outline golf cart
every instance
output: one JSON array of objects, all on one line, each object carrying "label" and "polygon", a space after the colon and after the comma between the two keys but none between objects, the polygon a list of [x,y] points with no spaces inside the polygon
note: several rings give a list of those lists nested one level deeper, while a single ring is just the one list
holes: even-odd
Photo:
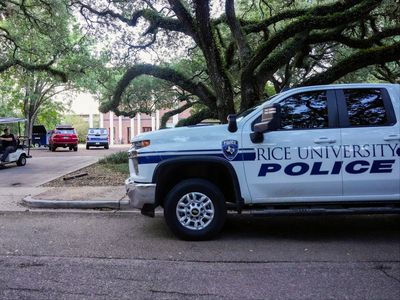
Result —
[{"label": "golf cart", "polygon": [[[4,164],[8,164],[15,163],[19,166],[24,166],[26,163],[26,159],[31,157],[29,153],[30,145],[30,139],[27,137],[21,136],[20,123],[27,121],[22,118],[0,118],[0,128],[1,132],[5,127],[10,127],[15,128],[16,127],[10,124],[15,124],[18,128],[18,133],[20,134],[16,138],[16,142],[15,151],[11,152],[5,160]],[[2,142],[0,139],[0,146]],[[0,147],[1,152],[2,147]],[[2,153],[0,152],[0,157]]]}]

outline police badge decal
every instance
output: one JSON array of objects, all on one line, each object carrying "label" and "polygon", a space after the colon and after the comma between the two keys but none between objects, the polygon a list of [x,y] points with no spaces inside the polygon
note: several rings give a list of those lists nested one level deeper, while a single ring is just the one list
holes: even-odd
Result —
[{"label": "police badge decal", "polygon": [[229,160],[234,160],[238,153],[238,141],[234,140],[224,140],[226,141],[222,141],[222,148],[224,156]]}]

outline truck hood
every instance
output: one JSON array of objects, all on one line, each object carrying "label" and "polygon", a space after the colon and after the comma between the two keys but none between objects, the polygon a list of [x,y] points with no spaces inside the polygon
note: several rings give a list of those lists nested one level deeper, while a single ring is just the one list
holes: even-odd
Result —
[{"label": "truck hood", "polygon": [[212,150],[221,149],[221,143],[225,140],[239,140],[239,130],[233,134],[229,132],[226,124],[222,125],[211,125],[183,127],[169,129],[165,129],[147,133],[141,134],[136,137],[132,140],[133,142],[143,140],[150,140],[150,146],[139,150],[139,152],[158,151],[164,152],[168,149],[170,151],[195,150]]}]

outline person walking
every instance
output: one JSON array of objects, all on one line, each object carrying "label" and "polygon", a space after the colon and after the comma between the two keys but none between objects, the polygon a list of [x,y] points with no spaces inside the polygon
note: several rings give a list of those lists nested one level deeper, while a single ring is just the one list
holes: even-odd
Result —
[{"label": "person walking", "polygon": [[8,128],[3,129],[4,134],[0,136],[1,148],[2,155],[0,159],[0,165],[4,165],[5,161],[10,153],[15,151],[16,149],[16,141],[15,136],[11,133],[10,133]]}]

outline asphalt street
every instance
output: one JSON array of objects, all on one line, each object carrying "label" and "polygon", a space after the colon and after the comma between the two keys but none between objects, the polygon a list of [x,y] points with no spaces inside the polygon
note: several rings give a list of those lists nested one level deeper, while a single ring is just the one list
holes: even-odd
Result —
[{"label": "asphalt street", "polygon": [[96,162],[101,158],[107,155],[120,151],[126,151],[130,145],[119,145],[113,146],[106,150],[102,148],[93,148],[89,150],[85,150],[85,145],[79,145],[78,151],[76,152],[61,148],[57,149],[56,152],[51,152],[46,148],[31,149],[30,154],[33,156],[27,160],[27,164],[22,167],[16,167],[15,164],[6,165],[5,167],[0,167],[0,187],[35,187],[59,177],[79,169]]},{"label": "asphalt street", "polygon": [[161,214],[152,219],[130,212],[79,212],[20,212],[0,214],[0,299],[7,299],[400,299],[400,216],[353,216],[256,218],[234,215],[230,216],[221,236],[217,240],[204,242],[186,242],[178,240],[168,231]]},{"label": "asphalt street", "polygon": [[0,213],[0,299],[325,299],[400,299],[400,216],[355,216],[254,218],[249,216],[230,215],[220,237],[214,241],[198,242],[186,242],[178,240],[169,232],[160,212],[152,219],[131,211],[29,210],[17,204],[31,189],[39,193],[40,184],[89,164],[110,153],[128,149],[114,146],[111,150],[96,149],[88,150],[80,148],[78,152],[35,150],[26,167],[7,167],[0,170],[0,198],[10,204],[3,207]]}]

